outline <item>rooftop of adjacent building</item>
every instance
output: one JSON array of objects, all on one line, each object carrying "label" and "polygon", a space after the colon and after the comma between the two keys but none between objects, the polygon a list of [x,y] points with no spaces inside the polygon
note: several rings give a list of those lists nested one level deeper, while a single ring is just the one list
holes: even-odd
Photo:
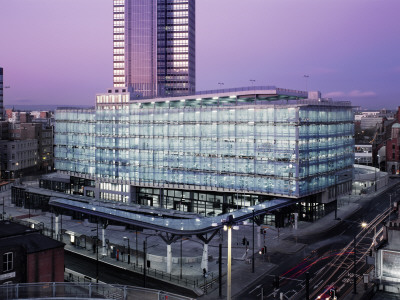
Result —
[{"label": "rooftop of adjacent building", "polygon": [[17,246],[21,246],[25,248],[27,253],[33,253],[55,248],[64,247],[65,244],[40,234],[40,232],[36,230],[20,224],[8,221],[0,221],[0,244],[2,248]]}]

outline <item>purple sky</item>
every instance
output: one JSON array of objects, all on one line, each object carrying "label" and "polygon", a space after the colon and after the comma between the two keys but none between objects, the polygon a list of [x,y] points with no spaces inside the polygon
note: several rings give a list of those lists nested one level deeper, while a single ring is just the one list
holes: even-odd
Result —
[{"label": "purple sky", "polygon": [[[256,85],[274,85],[285,88],[306,90],[305,74],[309,75],[308,90],[321,90],[324,97],[332,97],[337,100],[350,100],[356,105],[371,108],[393,108],[400,105],[400,0],[196,0],[197,90],[215,89],[219,87],[218,82],[223,82],[225,88],[251,85],[250,79],[256,80]],[[5,70],[5,85],[11,87],[5,90],[5,105],[27,104],[94,105],[95,94],[103,92],[112,85],[112,0],[2,0],[0,6],[0,64]]]}]

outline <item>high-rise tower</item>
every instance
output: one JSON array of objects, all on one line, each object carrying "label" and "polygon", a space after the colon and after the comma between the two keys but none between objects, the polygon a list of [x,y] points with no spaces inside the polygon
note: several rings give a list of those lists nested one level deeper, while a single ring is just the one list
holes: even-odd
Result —
[{"label": "high-rise tower", "polygon": [[0,121],[3,121],[4,119],[4,114],[3,97],[3,68],[0,67]]},{"label": "high-rise tower", "polygon": [[133,87],[134,90],[142,93],[144,97],[174,96],[191,94],[195,92],[195,0],[114,0],[113,47],[113,53],[114,87]]}]

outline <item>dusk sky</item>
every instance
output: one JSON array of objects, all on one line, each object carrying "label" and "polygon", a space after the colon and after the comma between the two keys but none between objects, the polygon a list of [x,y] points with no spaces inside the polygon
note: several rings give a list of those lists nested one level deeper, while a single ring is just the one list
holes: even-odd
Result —
[{"label": "dusk sky", "polygon": [[[196,70],[197,90],[219,89],[218,82],[224,82],[224,88],[250,86],[250,79],[256,80],[256,85],[275,85],[279,87],[301,90],[307,89],[304,75],[308,75],[308,90],[321,90],[324,97],[331,97],[336,100],[351,100],[353,104],[369,108],[394,108],[400,104],[400,0],[196,0]],[[112,0],[0,0],[0,64],[4,69],[5,90],[4,102],[5,106],[27,104],[94,105],[95,94],[103,92],[112,85]]]}]

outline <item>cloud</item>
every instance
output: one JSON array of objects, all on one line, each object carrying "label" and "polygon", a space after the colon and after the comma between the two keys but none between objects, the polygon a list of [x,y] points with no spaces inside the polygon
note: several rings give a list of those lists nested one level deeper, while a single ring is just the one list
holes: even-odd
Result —
[{"label": "cloud", "polygon": [[347,93],[342,91],[338,91],[330,92],[324,94],[324,97],[331,98],[344,98],[349,97],[354,98],[369,97],[373,97],[377,95],[378,94],[372,91],[366,91],[354,90]]},{"label": "cloud", "polygon": [[347,95],[343,92],[339,91],[336,91],[332,92],[326,93],[325,92],[324,97],[331,98],[341,97],[345,97]]},{"label": "cloud", "polygon": [[352,91],[347,95],[350,97],[372,97],[378,95],[375,92],[371,91],[367,91],[363,92],[358,90],[354,90]]}]

